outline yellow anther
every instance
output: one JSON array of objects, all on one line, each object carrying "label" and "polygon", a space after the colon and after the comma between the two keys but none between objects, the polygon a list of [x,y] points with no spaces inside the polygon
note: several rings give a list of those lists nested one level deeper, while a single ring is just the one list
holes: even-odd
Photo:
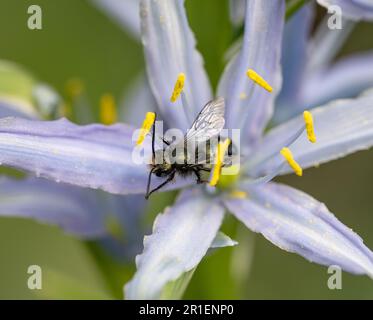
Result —
[{"label": "yellow anther", "polygon": [[268,83],[267,81],[263,79],[260,75],[253,70],[252,69],[248,69],[246,75],[257,84],[262,87],[269,92],[272,92],[273,89],[272,88]]},{"label": "yellow anther", "polygon": [[141,145],[143,142],[145,138],[145,137],[149,132],[153,125],[155,120],[155,113],[151,112],[147,112],[145,119],[144,119],[140,133],[136,143],[137,145]]},{"label": "yellow anther", "polygon": [[245,192],[240,190],[235,190],[230,193],[230,197],[238,199],[246,199],[248,196],[249,195]]},{"label": "yellow anther", "polygon": [[84,86],[81,80],[77,78],[71,78],[73,79],[69,79],[66,84],[66,91],[68,95],[70,98],[74,98],[80,95],[84,89]]},{"label": "yellow anther", "polygon": [[281,154],[286,160],[290,166],[294,171],[296,175],[301,176],[302,176],[303,171],[301,167],[294,159],[292,153],[289,148],[284,147],[280,152]]},{"label": "yellow anther", "polygon": [[178,77],[175,83],[174,89],[172,95],[170,99],[170,101],[174,103],[178,98],[180,95],[184,87],[185,79],[185,74],[183,73],[179,73]]},{"label": "yellow anther", "polygon": [[316,138],[314,130],[313,118],[312,114],[308,111],[304,111],[303,115],[306,129],[307,135],[310,142],[314,143],[316,142]]},{"label": "yellow anther", "polygon": [[210,186],[216,186],[219,180],[221,174],[221,170],[223,165],[224,159],[225,154],[231,142],[232,141],[228,138],[223,142],[219,142],[216,153],[215,158],[215,164],[210,182]]},{"label": "yellow anther", "polygon": [[112,124],[116,122],[117,122],[117,115],[115,102],[114,97],[110,94],[105,94],[101,96],[100,103],[100,119],[101,123],[108,125]]}]

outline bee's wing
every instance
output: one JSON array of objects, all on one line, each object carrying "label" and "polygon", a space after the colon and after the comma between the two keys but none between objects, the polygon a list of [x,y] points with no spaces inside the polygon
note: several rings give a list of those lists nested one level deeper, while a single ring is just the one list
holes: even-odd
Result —
[{"label": "bee's wing", "polygon": [[211,139],[218,135],[223,128],[225,123],[224,115],[225,107],[224,98],[218,98],[211,101],[206,104],[198,115],[191,127],[187,132],[183,140],[175,145],[167,146],[167,152],[172,152],[172,150],[178,147],[181,148],[187,148],[189,155],[182,154],[184,160],[186,155],[188,160],[193,162],[191,163],[205,163],[209,161],[210,157],[209,149],[205,146],[206,144],[211,145],[210,139]]},{"label": "bee's wing", "polygon": [[220,97],[207,103],[198,115],[193,123],[191,127],[186,134],[185,139],[187,143],[191,142],[195,143],[195,142],[199,143],[205,141],[206,141],[219,134],[222,129],[223,129],[225,122],[224,116],[225,106],[224,98]]}]

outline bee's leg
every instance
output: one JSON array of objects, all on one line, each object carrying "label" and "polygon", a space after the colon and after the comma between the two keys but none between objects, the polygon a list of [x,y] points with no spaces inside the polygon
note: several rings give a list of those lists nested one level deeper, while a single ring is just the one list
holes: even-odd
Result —
[{"label": "bee's leg", "polygon": [[200,164],[194,164],[196,165],[191,165],[192,169],[197,169],[199,171],[211,172],[211,168],[208,168],[204,167]]},{"label": "bee's leg", "polygon": [[207,180],[203,180],[201,177],[199,170],[200,170],[202,169],[192,168],[197,178],[197,183],[200,184],[208,182]]},{"label": "bee's leg", "polygon": [[158,186],[146,194],[145,198],[148,199],[151,194],[160,189],[167,184],[173,180],[175,176],[176,172],[176,170],[175,170],[171,172],[167,179]]},{"label": "bee's leg", "polygon": [[211,168],[207,168],[203,167],[199,164],[197,165],[192,165],[194,166],[191,168],[196,169],[199,171],[211,172]]},{"label": "bee's leg", "polygon": [[149,173],[148,177],[147,186],[146,192],[145,199],[149,199],[148,198],[150,194],[149,191],[151,182],[151,178],[153,171],[154,173],[154,168],[152,168]]},{"label": "bee's leg", "polygon": [[152,151],[153,161],[155,161],[155,140],[156,122],[157,114],[155,113],[154,123],[153,127],[152,138]]},{"label": "bee's leg", "polygon": [[166,140],[162,137],[161,140],[162,138],[163,143],[165,143],[168,147],[170,144],[170,142]]}]

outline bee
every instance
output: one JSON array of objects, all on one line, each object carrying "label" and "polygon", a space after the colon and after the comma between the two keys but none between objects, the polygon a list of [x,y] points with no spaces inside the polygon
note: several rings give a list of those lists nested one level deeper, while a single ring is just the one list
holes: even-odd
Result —
[{"label": "bee", "polygon": [[[165,145],[163,149],[155,150],[154,144],[155,138],[155,125],[154,123],[152,138],[152,162],[149,173],[146,193],[145,198],[148,199],[151,194],[160,189],[173,180],[176,175],[185,176],[192,174],[196,176],[198,184],[206,182],[202,177],[201,172],[210,172],[212,168],[211,162],[212,154],[210,150],[213,145],[212,138],[217,137],[219,141],[219,132],[223,129],[225,122],[224,116],[225,108],[225,103],[222,97],[209,101],[202,109],[185,135],[182,141],[172,144],[162,138]],[[158,177],[165,177],[166,180],[150,191],[151,179],[152,173]],[[176,156],[177,161],[170,161],[171,158]],[[156,163],[155,159],[161,159],[160,163]],[[179,150],[183,150],[184,152],[175,153]],[[193,162],[190,160],[194,156]],[[228,154],[231,152],[228,149]]]}]

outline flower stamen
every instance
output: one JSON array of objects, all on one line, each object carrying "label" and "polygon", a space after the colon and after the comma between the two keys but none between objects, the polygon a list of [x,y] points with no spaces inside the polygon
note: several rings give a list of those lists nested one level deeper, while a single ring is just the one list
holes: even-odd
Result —
[{"label": "flower stamen", "polygon": [[282,148],[280,152],[281,154],[285,159],[288,163],[290,167],[294,170],[295,174],[299,176],[302,176],[303,171],[301,167],[294,159],[292,153],[289,148],[285,147],[283,148]]},{"label": "flower stamen", "polygon": [[114,123],[117,122],[117,117],[115,101],[112,95],[110,94],[105,94],[101,96],[100,103],[100,122],[106,125],[109,125]]},{"label": "flower stamen", "polygon": [[307,133],[307,136],[310,142],[314,143],[316,142],[316,138],[314,130],[313,118],[312,114],[308,111],[304,111],[303,116]]},{"label": "flower stamen", "polygon": [[210,186],[216,186],[219,180],[221,173],[221,171],[223,164],[225,153],[226,153],[231,142],[232,141],[228,138],[223,142],[219,142],[216,153],[215,160],[215,164],[210,182]]},{"label": "flower stamen", "polygon": [[148,134],[154,123],[155,119],[155,113],[153,112],[147,112],[140,131],[139,136],[136,142],[136,145],[140,145],[142,144],[144,140],[146,135]]},{"label": "flower stamen", "polygon": [[184,88],[185,78],[186,78],[184,73],[179,73],[178,77],[175,83],[174,89],[171,96],[170,101],[174,103],[175,102],[176,102]]},{"label": "flower stamen", "polygon": [[273,92],[273,88],[269,85],[267,81],[262,78],[259,74],[252,69],[248,69],[246,74],[247,74],[248,77],[257,84],[262,87],[269,92]]}]

